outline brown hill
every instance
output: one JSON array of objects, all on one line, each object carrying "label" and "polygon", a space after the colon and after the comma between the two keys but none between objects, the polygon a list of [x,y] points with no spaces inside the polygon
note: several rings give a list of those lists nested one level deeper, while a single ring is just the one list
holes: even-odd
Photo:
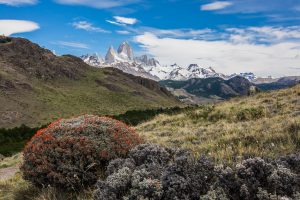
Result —
[{"label": "brown hill", "polygon": [[126,74],[119,70],[111,68],[101,69],[92,68],[76,57],[70,55],[56,56],[52,52],[37,45],[23,38],[14,38],[0,37],[0,127],[12,127],[23,123],[28,125],[35,126],[47,123],[59,117],[68,117],[84,113],[88,113],[102,115],[122,113],[131,109],[141,109],[159,107],[168,107],[180,104],[167,90],[154,81]]}]

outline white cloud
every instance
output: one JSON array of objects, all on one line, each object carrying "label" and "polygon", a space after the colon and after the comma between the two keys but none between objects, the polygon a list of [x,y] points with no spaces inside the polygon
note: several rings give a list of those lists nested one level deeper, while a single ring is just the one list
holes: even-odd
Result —
[{"label": "white cloud", "polygon": [[123,24],[119,23],[115,21],[109,20],[107,20],[105,21],[111,24],[113,24],[119,26],[126,26]]},{"label": "white cloud", "polygon": [[86,21],[76,21],[78,22],[73,22],[72,25],[74,28],[79,29],[80,29],[92,32],[96,32],[109,33],[110,31],[105,30],[101,28],[93,26],[93,24]]},{"label": "white cloud", "polygon": [[30,21],[22,20],[0,20],[0,34],[2,34],[8,36],[9,36],[16,33],[30,32],[36,30],[40,28],[38,24],[34,22]]},{"label": "white cloud", "polygon": [[72,42],[60,41],[56,43],[53,44],[56,44],[64,46],[76,48],[89,49],[89,46],[87,44],[76,42]]},{"label": "white cloud", "polygon": [[91,7],[102,9],[112,8],[117,7],[123,6],[131,4],[137,3],[141,0],[55,0],[57,3],[71,5],[79,5]]},{"label": "white cloud", "polygon": [[206,4],[201,6],[201,10],[206,11],[219,10],[223,9],[232,5],[232,2],[224,1],[217,1],[212,3]]},{"label": "white cloud", "polygon": [[117,22],[121,24],[125,24],[132,25],[137,23],[139,21],[135,18],[130,18],[118,16],[115,16],[113,17],[116,21]]},{"label": "white cloud", "polygon": [[203,38],[203,37],[207,38],[209,37],[209,33],[213,33],[211,29],[159,29],[151,27],[141,27],[137,29],[135,29],[135,32],[139,33],[144,32],[150,32],[158,36],[163,37],[188,38]]},{"label": "white cloud", "polygon": [[250,27],[242,29],[240,28],[230,28],[226,29],[227,33],[231,38],[233,42],[239,42],[239,41],[247,43],[257,43],[257,42],[270,44],[279,43],[285,41],[296,41],[294,40],[300,41],[300,26],[282,27],[262,26],[264,27]]},{"label": "white cloud", "polygon": [[39,1],[35,0],[0,0],[0,4],[3,4],[13,6],[23,5],[27,4],[32,5],[37,3]]},{"label": "white cloud", "polygon": [[135,41],[148,53],[156,57],[163,64],[170,64],[177,63],[183,66],[187,66],[192,63],[196,63],[203,67],[207,67],[211,66],[220,72],[227,74],[250,71],[255,73],[260,76],[266,76],[271,75],[277,77],[287,75],[300,75],[299,67],[300,67],[300,41],[284,41],[272,44],[242,43],[233,43],[232,41],[223,39],[213,41],[201,40],[164,37],[161,38],[152,33],[145,33],[135,37]]},{"label": "white cloud", "polygon": [[130,32],[125,30],[120,30],[116,31],[117,33],[122,35],[126,35],[130,34]]},{"label": "white cloud", "polygon": [[126,27],[128,28],[128,25],[133,25],[137,23],[139,21],[135,18],[129,18],[117,16],[112,17],[115,19],[113,20],[107,20],[105,21],[111,24],[119,26]]}]

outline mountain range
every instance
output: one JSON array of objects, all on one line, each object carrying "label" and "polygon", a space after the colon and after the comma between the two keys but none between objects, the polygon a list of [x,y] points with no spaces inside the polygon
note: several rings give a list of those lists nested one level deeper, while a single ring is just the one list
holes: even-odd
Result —
[{"label": "mountain range", "polygon": [[112,45],[108,50],[104,58],[97,53],[93,54],[87,54],[80,57],[83,61],[90,65],[94,67],[101,68],[112,67],[117,68],[123,71],[123,72],[150,79],[157,81],[168,80],[184,81],[195,78],[207,78],[218,77],[223,79],[228,80],[234,77],[239,76],[243,77],[256,84],[271,83],[279,80],[271,77],[264,78],[258,77],[252,72],[238,73],[234,73],[230,75],[226,75],[221,73],[216,72],[212,67],[205,68],[201,67],[197,64],[191,64],[185,67],[180,66],[176,63],[172,65],[163,65],[157,60],[147,55],[135,56],[134,52],[132,48],[128,42],[123,42],[116,51]]},{"label": "mountain range", "polygon": [[[246,95],[257,92],[257,87],[252,83],[248,80],[243,77],[239,76],[235,76],[235,77],[225,80],[219,77],[212,77],[204,79],[195,78],[187,80],[182,81],[168,80],[160,81],[160,84],[168,88],[174,95],[178,96],[180,100],[189,103],[202,103],[206,101],[210,102],[213,101],[218,101],[229,98],[237,96]],[[187,94],[181,93],[186,90]]]},{"label": "mountain range", "polygon": [[100,68],[111,67],[117,68],[127,73],[158,81],[163,80],[187,80],[193,78],[201,78],[220,77],[225,79],[228,78],[233,78],[230,76],[226,76],[220,73],[217,73],[212,67],[206,68],[202,68],[196,64],[192,64],[187,67],[182,67],[176,64],[171,65],[169,66],[165,65],[161,65],[159,61],[146,55],[135,57],[132,47],[130,46],[128,42],[123,42],[119,47],[117,51],[111,46],[108,50],[104,59],[98,54],[84,55],[80,57],[88,64],[92,66]]},{"label": "mountain range", "polygon": [[[161,65],[159,61],[146,55],[139,56],[135,56],[132,48],[128,42],[123,42],[116,52],[112,46],[107,51],[105,58],[103,58],[97,54],[80,56],[89,65],[99,68],[104,68],[111,67],[119,69],[123,72],[158,81],[182,101],[197,103],[209,102],[222,99],[227,99],[234,96],[245,95],[254,86],[260,90],[269,90],[280,89],[295,85],[300,82],[300,76],[290,77],[285,77],[277,79],[270,77],[265,78],[257,77],[253,72],[237,73],[226,75],[217,72],[211,67],[207,68],[203,68],[196,64],[191,64],[185,68],[175,64],[169,66],[165,65]],[[238,84],[244,84],[241,87],[242,91],[232,87]]]},{"label": "mountain range", "polygon": [[113,68],[107,68],[101,69],[89,66],[79,58],[71,55],[56,56],[52,52],[37,45],[26,39],[0,36],[0,106],[0,127],[14,127],[23,124],[30,126],[38,126],[52,121],[60,117],[68,117],[88,113],[100,115],[113,115],[123,113],[129,110],[138,109],[170,107],[180,105],[180,102],[167,90],[155,81],[125,73],[120,70]]}]

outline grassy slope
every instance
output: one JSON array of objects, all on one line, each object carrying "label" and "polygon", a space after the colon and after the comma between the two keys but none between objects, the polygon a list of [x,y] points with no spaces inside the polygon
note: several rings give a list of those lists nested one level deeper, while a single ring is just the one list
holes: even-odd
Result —
[{"label": "grassy slope", "polygon": [[[78,80],[63,78],[56,79],[49,81],[44,81],[36,79],[21,80],[31,85],[32,89],[28,90],[17,89],[0,96],[0,104],[5,106],[0,106],[0,113],[4,114],[9,111],[8,116],[11,115],[16,119],[9,123],[4,122],[0,123],[1,127],[12,127],[17,126],[23,123],[30,126],[39,126],[54,120],[60,117],[68,117],[88,113],[102,115],[112,115],[122,113],[134,109],[140,109],[160,107],[171,107],[179,104],[175,99],[149,89],[131,80],[122,73],[118,73],[110,74],[110,69],[99,70],[90,68],[86,73],[84,77]],[[102,80],[99,85],[96,80]],[[134,94],[138,91],[138,95]]]},{"label": "grassy slope", "polygon": [[283,90],[257,94],[256,96],[235,98],[229,101],[217,104],[213,107],[207,106],[172,116],[158,115],[154,120],[141,124],[136,129],[150,141],[168,146],[190,148],[197,154],[203,154],[210,155],[218,161],[225,161],[232,162],[243,157],[256,156],[264,156],[273,157],[284,154],[295,152],[300,150],[300,84],[295,87]]},{"label": "grassy slope", "polygon": [[136,109],[144,109],[158,107],[172,107],[179,104],[173,96],[164,89],[161,88],[157,82],[126,74],[118,70],[110,68],[103,69],[99,69],[89,66],[80,59],[71,55],[59,56],[54,55],[52,52],[37,45],[28,40],[21,38],[12,38],[0,37],[0,127],[13,127],[18,126],[22,123],[35,127],[52,121],[61,117],[69,117],[86,113],[102,115],[113,115],[123,113],[126,111]]},{"label": "grassy slope", "polygon": [[[175,147],[184,147],[192,149],[197,154],[206,154],[211,156],[222,162],[232,162],[239,156],[262,156],[275,157],[284,154],[300,151],[300,85],[292,88],[283,90],[257,94],[257,96],[236,98],[226,102],[220,103],[213,107],[205,106],[174,115],[160,115],[155,118],[136,127],[139,132],[146,137],[149,141]],[[43,189],[38,189],[34,187],[28,182],[23,180],[19,171],[15,176],[8,180],[0,181],[0,199],[43,199],[47,200],[60,199],[91,199],[91,189],[81,193],[79,195],[75,193],[69,194],[49,188]],[[14,166],[19,164],[21,159],[20,154],[7,158],[0,163],[0,167]]]}]

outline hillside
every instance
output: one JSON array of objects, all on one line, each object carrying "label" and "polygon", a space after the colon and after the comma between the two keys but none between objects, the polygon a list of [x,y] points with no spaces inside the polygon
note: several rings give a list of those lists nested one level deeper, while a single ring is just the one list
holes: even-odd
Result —
[{"label": "hillside", "polygon": [[110,68],[100,69],[91,67],[78,58],[70,55],[61,56],[57,56],[47,49],[42,48],[26,39],[1,37],[0,42],[0,106],[0,127],[11,127],[18,126],[23,123],[30,126],[38,126],[49,122],[59,117],[68,117],[85,113],[91,113],[101,115],[110,115],[122,113],[132,109],[140,109],[160,107],[170,107],[180,104],[165,88],[159,86],[158,82],[127,74],[119,70]]},{"label": "hillside", "polygon": [[257,84],[257,88],[258,87],[262,90],[276,90],[285,88],[296,85],[296,84],[300,83],[300,76],[291,76],[287,77],[283,77],[278,79],[278,80],[268,83],[261,83]]},{"label": "hillside", "polygon": [[193,110],[174,115],[159,115],[154,119],[138,126],[137,129],[146,139],[152,142],[173,147],[182,147],[192,149],[195,155],[206,154],[221,162],[227,161],[232,162],[248,157],[261,156],[275,157],[291,153],[299,152],[300,148],[300,84],[291,88],[269,92],[264,92],[248,97],[237,97],[225,102],[219,103],[214,106],[202,106]]},{"label": "hillside", "polygon": [[197,78],[191,79],[184,81],[176,81],[172,80],[160,81],[160,84],[169,88],[172,88],[176,90],[184,90],[188,93],[197,97],[203,98],[216,99],[226,99],[237,96],[249,94],[251,90],[251,86],[255,86],[245,78],[238,76],[236,76],[228,80],[225,80],[221,78],[217,77],[208,78],[202,79]]}]

